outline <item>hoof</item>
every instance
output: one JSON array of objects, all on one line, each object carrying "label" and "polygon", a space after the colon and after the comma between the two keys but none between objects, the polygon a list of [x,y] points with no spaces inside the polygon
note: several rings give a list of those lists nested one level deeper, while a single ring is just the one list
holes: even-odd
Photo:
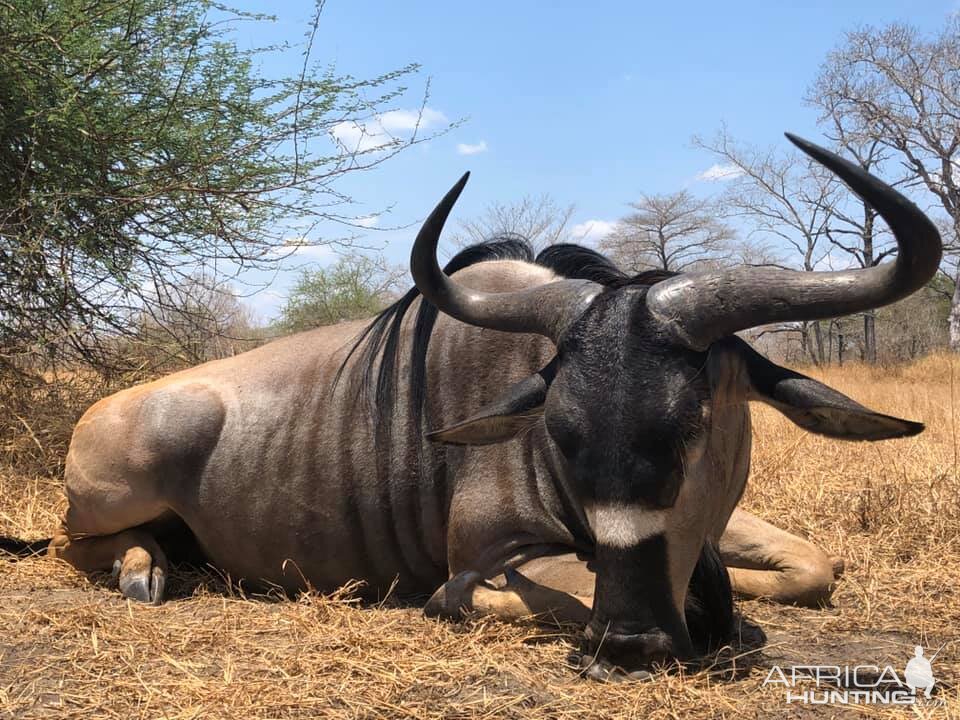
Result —
[{"label": "hoof", "polygon": [[470,612],[473,608],[471,600],[474,588],[484,580],[480,573],[472,571],[463,571],[448,581],[435,592],[424,607],[424,614],[428,617],[436,617],[450,621],[461,620],[466,612]]},{"label": "hoof", "polygon": [[[141,548],[132,548],[127,552],[119,569],[119,588],[123,596],[144,603],[158,605],[162,603],[164,594],[166,573],[163,566],[159,563],[155,563],[151,555]],[[113,572],[117,573],[117,567],[115,563]]]},{"label": "hoof", "polygon": [[739,651],[747,651],[756,650],[767,644],[767,637],[763,629],[758,625],[741,616],[737,616],[734,621],[734,637]]},{"label": "hoof", "polygon": [[831,566],[835,581],[841,578],[846,568],[844,559],[838,556],[834,556],[830,558]]},{"label": "hoof", "polygon": [[645,681],[650,680],[654,677],[649,671],[641,669],[630,671],[611,663],[610,661],[577,651],[573,651],[568,657],[568,664],[585,678],[596,681],[617,683],[631,681]]},{"label": "hoof", "polygon": [[150,589],[150,580],[149,576],[137,575],[131,573],[120,577],[119,583],[119,587],[123,596],[143,603],[152,603],[153,601]]}]

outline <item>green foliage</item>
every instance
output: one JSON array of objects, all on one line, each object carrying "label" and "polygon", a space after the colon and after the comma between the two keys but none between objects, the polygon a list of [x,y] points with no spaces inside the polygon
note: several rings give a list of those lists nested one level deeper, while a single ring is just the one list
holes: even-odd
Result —
[{"label": "green foliage", "polygon": [[353,255],[342,258],[334,267],[310,271],[303,271],[281,312],[280,327],[287,332],[295,332],[345,321],[371,317],[383,309],[390,300],[389,292],[398,273],[391,273],[379,263],[362,256]]},{"label": "green foliage", "polygon": [[266,21],[204,0],[21,0],[0,3],[0,342],[6,354],[45,348],[91,353],[107,334],[126,331],[144,303],[143,287],[190,278],[199,266],[271,266],[288,228],[338,217],[335,206],[348,200],[332,186],[342,174],[374,166],[413,141],[398,140],[386,148],[350,152],[331,139],[332,128],[344,121],[362,122],[405,91],[398,83],[417,68],[410,66],[367,80],[339,77],[305,58],[302,73],[271,79],[258,71],[268,56],[288,50],[277,46],[244,51],[230,38],[236,23]]}]

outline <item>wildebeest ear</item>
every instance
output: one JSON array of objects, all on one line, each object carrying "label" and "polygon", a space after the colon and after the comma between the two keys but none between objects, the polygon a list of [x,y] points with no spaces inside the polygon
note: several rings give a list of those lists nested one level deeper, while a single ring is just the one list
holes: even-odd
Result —
[{"label": "wildebeest ear", "polygon": [[467,419],[450,427],[428,433],[427,438],[434,441],[462,445],[485,445],[498,443],[511,439],[534,425],[542,415],[548,388],[555,374],[556,362],[555,357],[544,369],[514,384],[496,400],[482,408],[479,412]]},{"label": "wildebeest ear", "polygon": [[743,357],[745,361],[750,384],[749,399],[760,400],[774,407],[799,426],[814,433],[847,440],[879,440],[912,436],[924,431],[924,424],[874,412],[839,392],[809,377],[772,363],[744,343]]}]

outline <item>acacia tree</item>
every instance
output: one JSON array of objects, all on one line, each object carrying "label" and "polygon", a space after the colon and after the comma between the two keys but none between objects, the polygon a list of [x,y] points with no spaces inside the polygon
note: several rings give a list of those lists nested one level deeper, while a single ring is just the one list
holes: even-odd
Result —
[{"label": "acacia tree", "polygon": [[722,261],[734,234],[731,228],[716,218],[717,210],[711,201],[699,199],[684,190],[669,194],[645,195],[637,202],[629,204],[634,211],[620,220],[614,230],[601,241],[600,246],[624,271],[635,273],[649,269],[679,272],[708,261]]},{"label": "acacia tree", "polygon": [[293,227],[304,242],[328,242],[325,221],[350,222],[349,198],[337,188],[340,177],[371,168],[420,139],[422,112],[406,119],[407,134],[388,135],[390,124],[379,122],[404,95],[403,81],[417,69],[413,64],[366,80],[337,75],[309,57],[321,7],[308,30],[302,67],[291,76],[269,77],[260,70],[271,54],[287,52],[282,46],[244,51],[232,40],[237,22],[255,23],[267,20],[204,0],[52,0],[23,0],[0,4],[0,252],[0,356],[9,358],[23,353],[69,349],[85,358],[101,360],[111,334],[129,332],[148,297],[144,288],[182,284],[196,273],[274,266]]},{"label": "acacia tree", "polygon": [[281,311],[280,328],[286,332],[297,332],[344,321],[368,318],[379,312],[393,299],[400,279],[406,275],[406,268],[389,266],[383,259],[356,254],[351,254],[341,258],[333,267],[302,271]]},{"label": "acacia tree", "polygon": [[[960,77],[960,15],[952,14],[940,35],[925,38],[917,29],[905,24],[895,23],[882,29],[866,28],[848,33],[843,44],[829,55],[822,67],[815,87],[838,124],[848,131],[878,143],[889,149],[919,186],[930,193],[949,218],[953,237],[960,236]],[[950,345],[956,351],[960,351],[960,286],[958,282],[953,295],[949,320]]]}]

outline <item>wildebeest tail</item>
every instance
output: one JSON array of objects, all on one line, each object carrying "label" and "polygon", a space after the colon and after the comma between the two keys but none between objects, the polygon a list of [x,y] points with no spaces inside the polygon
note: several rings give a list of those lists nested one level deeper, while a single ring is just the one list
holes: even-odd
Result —
[{"label": "wildebeest tail", "polygon": [[28,541],[15,538],[0,536],[0,558],[14,559],[15,558],[26,558],[35,555],[43,554],[51,542],[51,538],[33,541]]}]

